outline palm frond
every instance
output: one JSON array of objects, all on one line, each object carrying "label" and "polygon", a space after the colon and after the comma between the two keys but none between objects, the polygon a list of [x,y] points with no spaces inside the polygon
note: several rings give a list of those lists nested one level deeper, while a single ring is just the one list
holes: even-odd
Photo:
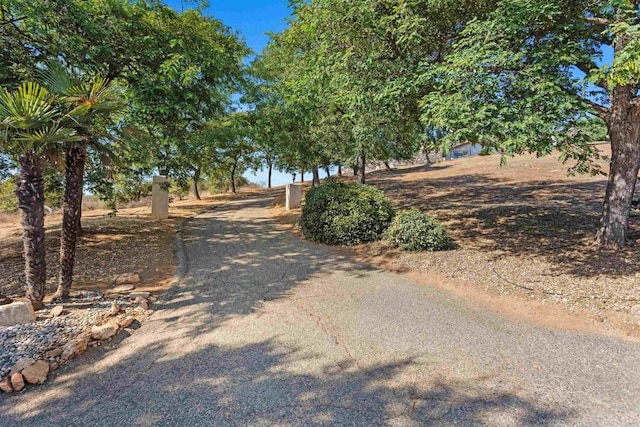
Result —
[{"label": "palm frond", "polygon": [[14,92],[10,92],[4,89],[0,95],[0,122],[6,126],[14,129],[27,130],[33,128],[42,126],[52,121],[57,112],[53,103],[53,97],[47,89],[34,82],[25,82]]}]

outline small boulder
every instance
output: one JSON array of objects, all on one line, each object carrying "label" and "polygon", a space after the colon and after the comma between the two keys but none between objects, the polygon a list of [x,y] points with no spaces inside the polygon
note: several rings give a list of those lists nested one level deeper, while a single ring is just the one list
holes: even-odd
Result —
[{"label": "small boulder", "polygon": [[0,326],[9,326],[34,322],[36,319],[34,309],[30,301],[19,301],[4,305],[0,305]]},{"label": "small boulder", "polygon": [[129,327],[132,324],[135,319],[135,318],[130,316],[123,319],[121,319],[119,323],[120,327],[125,328]]},{"label": "small boulder", "polygon": [[132,284],[140,283],[141,279],[138,273],[125,273],[117,275],[114,279],[114,283],[117,285]]},{"label": "small boulder", "polygon": [[95,340],[105,340],[115,336],[119,329],[118,323],[114,322],[109,322],[105,324],[100,326],[93,326],[91,330],[91,338]]},{"label": "small boulder", "polygon": [[45,382],[50,371],[50,367],[48,362],[42,360],[38,360],[33,364],[29,366],[22,371],[22,375],[27,382],[31,384],[41,384]]},{"label": "small boulder", "polygon": [[142,310],[146,310],[145,311],[149,309],[149,303],[145,300],[140,303],[139,306]]},{"label": "small boulder", "polygon": [[88,345],[89,335],[83,334],[67,342],[62,348],[62,353],[60,357],[63,361],[67,361],[77,356],[86,350]]},{"label": "small boulder", "polygon": [[11,374],[18,373],[22,372],[21,371],[29,366],[33,365],[36,361],[35,359],[31,358],[20,358],[16,363],[11,369]]},{"label": "small boulder", "polygon": [[9,378],[4,378],[6,379],[0,380],[0,390],[6,393],[10,393],[13,392],[13,388],[11,384],[11,382]]},{"label": "small boulder", "polygon": [[57,305],[50,311],[50,315],[54,317],[57,317],[61,315],[64,309],[63,305]]},{"label": "small boulder", "polygon": [[136,288],[135,287],[133,284],[123,284],[125,285],[120,285],[113,288],[112,290],[115,292],[121,293],[130,291]]},{"label": "small boulder", "polygon": [[58,369],[60,365],[58,362],[52,362],[50,365],[51,372],[52,371]]},{"label": "small boulder", "polygon": [[24,378],[21,373],[13,373],[10,378],[11,384],[14,391],[21,391],[24,387],[25,383],[24,382]]},{"label": "small boulder", "polygon": [[146,299],[150,297],[150,292],[142,291],[138,291],[134,292],[131,292],[129,295],[130,298],[134,299],[141,298]]},{"label": "small boulder", "polygon": [[53,358],[57,357],[61,355],[63,351],[63,349],[62,347],[58,347],[56,348],[51,350],[45,353],[45,357],[48,358]]}]

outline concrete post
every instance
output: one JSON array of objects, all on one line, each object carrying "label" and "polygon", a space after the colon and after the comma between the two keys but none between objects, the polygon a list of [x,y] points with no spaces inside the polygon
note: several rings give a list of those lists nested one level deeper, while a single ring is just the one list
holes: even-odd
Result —
[{"label": "concrete post", "polygon": [[286,210],[290,210],[300,208],[302,199],[302,188],[300,185],[290,184],[286,184]]},{"label": "concrete post", "polygon": [[168,217],[169,196],[168,187],[168,180],[166,176],[160,176],[153,176],[152,193],[152,219],[167,219]]}]

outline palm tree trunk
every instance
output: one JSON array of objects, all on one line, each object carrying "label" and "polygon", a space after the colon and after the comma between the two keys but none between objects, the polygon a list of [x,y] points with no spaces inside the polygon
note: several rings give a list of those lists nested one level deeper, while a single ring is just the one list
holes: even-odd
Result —
[{"label": "palm tree trunk", "polygon": [[33,304],[36,309],[42,308],[42,302],[45,293],[46,273],[45,247],[44,210],[44,192],[43,167],[41,158],[32,151],[19,156],[20,174],[19,181],[16,191],[21,212],[21,221],[23,229],[23,239],[25,266],[26,296]]},{"label": "palm tree trunk", "polygon": [[83,180],[86,157],[86,149],[84,144],[78,143],[69,146],[66,153],[65,186],[63,205],[63,216],[60,243],[60,267],[59,280],[54,299],[68,299],[72,284],[75,261],[76,247],[79,229],[83,191]]}]

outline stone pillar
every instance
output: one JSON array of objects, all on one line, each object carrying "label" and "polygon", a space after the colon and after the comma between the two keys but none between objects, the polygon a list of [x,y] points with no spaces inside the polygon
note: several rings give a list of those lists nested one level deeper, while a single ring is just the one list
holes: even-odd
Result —
[{"label": "stone pillar", "polygon": [[300,208],[302,199],[302,188],[300,185],[290,184],[286,184],[286,210],[290,210]]},{"label": "stone pillar", "polygon": [[169,196],[168,187],[168,180],[166,176],[153,176],[152,195],[152,219],[167,219],[168,217]]}]

